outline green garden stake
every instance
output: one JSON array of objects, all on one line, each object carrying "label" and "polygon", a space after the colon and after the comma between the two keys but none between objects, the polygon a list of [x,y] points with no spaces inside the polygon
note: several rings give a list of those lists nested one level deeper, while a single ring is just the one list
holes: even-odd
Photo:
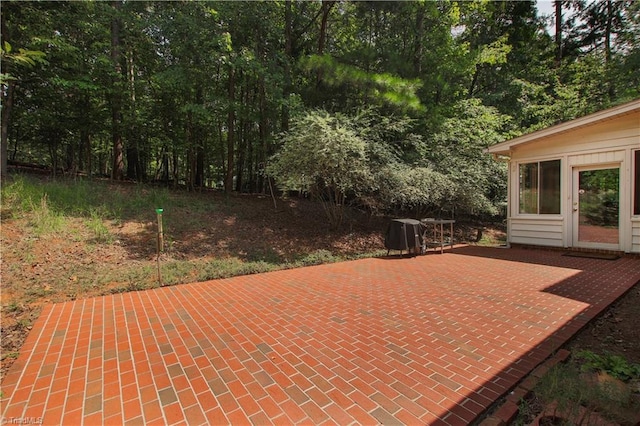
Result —
[{"label": "green garden stake", "polygon": [[157,267],[158,281],[160,286],[162,286],[162,282],[160,264],[160,254],[163,250],[163,231],[162,218],[163,208],[156,208],[157,218],[157,224],[158,228],[157,239]]}]

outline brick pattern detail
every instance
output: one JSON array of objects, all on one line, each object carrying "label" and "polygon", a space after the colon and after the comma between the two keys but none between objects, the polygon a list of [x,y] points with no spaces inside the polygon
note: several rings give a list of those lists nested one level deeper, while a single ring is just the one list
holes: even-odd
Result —
[{"label": "brick pattern detail", "polygon": [[443,253],[407,258],[376,258],[120,294],[51,305],[44,309],[2,385],[0,414],[5,422],[41,416],[45,424],[373,424],[467,424],[475,420],[605,308],[640,280],[640,259],[624,257],[614,261],[566,257],[555,251],[458,247]]}]

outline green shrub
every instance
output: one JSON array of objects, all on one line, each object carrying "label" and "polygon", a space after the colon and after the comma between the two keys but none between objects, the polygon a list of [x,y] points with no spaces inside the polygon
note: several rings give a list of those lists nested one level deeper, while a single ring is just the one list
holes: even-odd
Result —
[{"label": "green shrub", "polygon": [[629,363],[623,356],[610,354],[599,355],[591,351],[584,350],[576,353],[576,359],[582,362],[581,370],[587,372],[604,372],[615,378],[623,381],[627,381],[640,378],[640,364]]}]

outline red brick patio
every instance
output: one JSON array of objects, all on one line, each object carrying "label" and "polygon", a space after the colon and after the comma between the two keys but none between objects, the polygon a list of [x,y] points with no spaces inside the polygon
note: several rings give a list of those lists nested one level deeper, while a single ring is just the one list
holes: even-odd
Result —
[{"label": "red brick patio", "polygon": [[625,258],[613,261],[568,257],[553,251],[462,247],[445,252],[410,258],[370,259],[135,292],[52,305],[43,311],[1,387],[3,423],[32,422],[41,418],[45,424],[339,424],[470,424],[544,359],[640,279],[640,259]]}]

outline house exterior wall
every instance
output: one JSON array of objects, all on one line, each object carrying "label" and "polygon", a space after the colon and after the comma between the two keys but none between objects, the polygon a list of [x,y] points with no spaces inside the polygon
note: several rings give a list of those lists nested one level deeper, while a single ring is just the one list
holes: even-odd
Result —
[{"label": "house exterior wall", "polygon": [[[640,149],[640,112],[631,113],[582,127],[551,135],[531,142],[516,146],[511,149],[509,165],[508,242],[516,244],[521,244],[554,247],[572,247],[578,225],[574,226],[573,201],[577,171],[588,168],[620,168],[620,202],[619,221],[620,231],[619,246],[612,249],[627,252],[640,253],[640,215],[633,216],[633,193],[640,188],[634,188],[633,175],[633,152]],[[561,205],[559,214],[523,214],[519,212],[519,170],[520,164],[561,159],[560,172],[560,195]],[[599,247],[595,243],[593,248],[613,248],[611,247]]]},{"label": "house exterior wall", "polygon": [[633,219],[632,222],[632,230],[631,235],[632,237],[631,248],[630,252],[636,253],[640,253],[640,219]]}]

